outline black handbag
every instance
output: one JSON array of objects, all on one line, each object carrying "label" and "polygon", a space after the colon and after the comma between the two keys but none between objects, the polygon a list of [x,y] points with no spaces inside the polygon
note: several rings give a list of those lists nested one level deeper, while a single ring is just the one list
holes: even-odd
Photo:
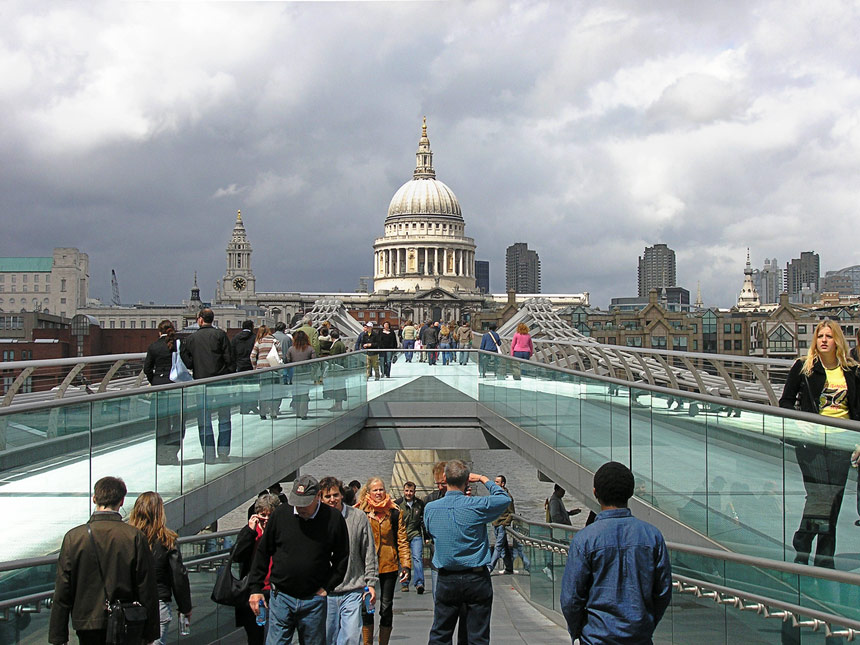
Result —
[{"label": "black handbag", "polygon": [[137,601],[122,601],[118,600],[110,601],[110,595],[107,590],[99,555],[99,551],[94,539],[90,525],[87,522],[87,529],[95,554],[100,575],[102,580],[105,593],[105,609],[107,614],[106,639],[106,645],[138,645],[143,642],[143,635],[147,619],[147,609]]},{"label": "black handbag", "polygon": [[228,560],[225,564],[219,571],[210,597],[213,602],[224,605],[233,606],[239,605],[247,601],[249,597],[249,576],[247,575],[238,580],[232,573],[233,555],[232,550]]},{"label": "black handbag", "polygon": [[143,634],[147,618],[147,610],[138,602],[127,602],[115,601],[108,606],[108,615],[106,645],[140,644],[143,640]]}]

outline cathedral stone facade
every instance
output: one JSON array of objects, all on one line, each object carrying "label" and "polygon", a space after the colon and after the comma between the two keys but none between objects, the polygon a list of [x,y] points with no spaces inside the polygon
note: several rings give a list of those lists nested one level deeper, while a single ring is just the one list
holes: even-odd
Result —
[{"label": "cathedral stone facade", "polygon": [[258,292],[251,264],[252,249],[239,211],[227,249],[227,270],[221,280],[216,293],[217,303],[262,307],[275,319],[290,321],[295,315],[309,310],[319,298],[338,299],[349,309],[389,309],[399,312],[401,319],[418,321],[470,319],[486,307],[493,308],[492,300],[476,289],[474,265],[476,247],[473,239],[465,236],[465,223],[458,200],[451,189],[436,178],[425,118],[419,141],[413,177],[397,190],[390,203],[384,226],[384,235],[376,239],[373,246],[374,292],[368,293]]}]

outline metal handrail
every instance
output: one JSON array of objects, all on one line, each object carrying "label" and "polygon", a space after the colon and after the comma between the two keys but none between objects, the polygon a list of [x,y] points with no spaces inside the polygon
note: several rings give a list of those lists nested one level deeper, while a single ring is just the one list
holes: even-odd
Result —
[{"label": "metal handrail", "polygon": [[[54,591],[53,587],[51,590],[8,599],[0,601],[0,612],[8,612],[11,608],[14,613],[22,613],[24,606],[42,602],[52,598]],[[10,571],[44,565],[57,564],[58,554],[48,556],[15,560],[0,563],[0,572]],[[176,545],[190,544],[228,537],[238,534],[241,529],[232,529],[223,531],[181,537],[176,540]],[[221,560],[227,557],[228,553],[209,554],[194,556],[183,562],[187,566],[193,566]]]},{"label": "metal handrail", "polygon": [[[766,618],[776,618],[786,622],[791,621],[793,626],[817,631],[823,627],[826,636],[842,637],[851,642],[860,634],[860,621],[729,587],[672,573],[673,588],[680,593],[689,593],[701,598],[712,598],[715,603],[729,605],[742,611],[754,611]],[[842,573],[819,567],[799,565],[750,556],[742,556],[729,552],[667,542],[666,546],[672,550],[755,566],[850,584],[860,584],[860,574],[847,574],[854,579],[845,579],[841,576],[831,576],[827,573]],[[524,545],[554,553],[567,554],[568,549],[557,542],[522,534],[509,526],[506,531],[516,540]],[[517,515],[513,517],[529,524],[563,529],[575,533],[578,529],[565,525],[530,522]],[[833,624],[848,628],[844,630],[832,631]],[[806,617],[812,620],[801,621],[798,617]]]},{"label": "metal handrail", "polygon": [[[860,587],[860,574],[821,567],[769,559],[758,556],[745,555],[726,550],[716,549],[667,541],[666,544],[669,549],[677,552],[731,562],[748,566],[772,569],[777,571],[841,583],[855,585]],[[530,521],[518,515],[512,515],[513,518],[527,524],[547,527],[564,530],[573,534],[580,530],[567,525],[542,523]],[[512,532],[517,539],[542,540],[542,538],[524,535],[515,530],[508,527],[508,531]],[[546,541],[557,545],[557,542]]]},{"label": "metal handrail", "polygon": [[[860,432],[860,422],[841,419],[744,400],[731,400],[721,397],[683,390],[678,390],[643,382],[634,384],[622,379],[590,372],[585,372],[554,365],[538,364],[542,368],[549,369],[575,377],[595,380],[628,388],[646,391],[670,397],[682,397],[696,401],[724,407],[728,405],[735,409],[781,417]],[[189,382],[146,387],[116,392],[95,393],[86,397],[86,401],[94,402],[120,398],[135,394],[173,390],[217,383],[235,378],[247,373],[232,373]],[[80,403],[59,400],[55,401],[16,405],[5,408],[0,407],[0,417],[14,413],[45,409]],[[287,367],[296,367],[329,361],[346,355],[342,354],[335,357],[324,357],[273,367],[262,368],[254,372],[258,374],[263,372],[281,370]],[[499,353],[473,349],[450,351],[466,351],[499,358]],[[506,360],[519,362],[525,365],[536,365],[533,361],[507,356],[501,356]],[[401,348],[395,350],[379,349],[371,350],[375,353],[386,352],[401,353],[405,351]],[[369,350],[359,350],[348,353],[352,355],[365,353]],[[440,351],[420,349],[412,352]]]}]

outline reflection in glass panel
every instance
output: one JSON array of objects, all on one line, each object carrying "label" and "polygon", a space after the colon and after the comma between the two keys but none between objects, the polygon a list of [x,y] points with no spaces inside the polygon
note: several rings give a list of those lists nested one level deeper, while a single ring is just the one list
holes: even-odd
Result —
[{"label": "reflection in glass panel", "polygon": [[556,409],[558,434],[555,445],[557,450],[575,461],[579,461],[581,457],[580,451],[581,447],[580,416],[580,394],[581,383],[580,378],[572,374],[563,374],[557,382]]},{"label": "reflection in glass panel", "polygon": [[856,568],[856,560],[852,558],[843,560],[837,555],[841,552],[857,552],[856,530],[853,525],[857,517],[855,497],[852,493],[845,500],[845,488],[849,480],[851,453],[855,444],[855,432],[801,420],[784,419],[785,444],[784,458],[785,516],[785,532],[792,537],[787,546],[786,560],[790,557],[796,562],[833,568]]},{"label": "reflection in glass panel", "polygon": [[631,466],[632,442],[629,407],[629,388],[612,383],[608,383],[607,405],[610,412],[611,434],[611,460]]},{"label": "reflection in glass panel", "polygon": [[611,400],[610,383],[593,379],[585,379],[580,394],[581,434],[582,447],[581,464],[591,471],[595,471],[604,463],[611,460]]},{"label": "reflection in glass panel", "polygon": [[648,392],[635,388],[630,388],[628,392],[630,413],[630,431],[631,469],[635,477],[636,487],[635,495],[640,499],[651,505],[659,508],[659,503],[655,495],[652,464],[652,431],[651,406],[640,401],[647,400]]}]

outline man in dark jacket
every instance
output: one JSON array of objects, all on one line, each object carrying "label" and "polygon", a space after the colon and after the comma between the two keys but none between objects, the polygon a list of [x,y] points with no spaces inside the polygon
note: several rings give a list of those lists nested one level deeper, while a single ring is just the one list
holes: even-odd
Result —
[{"label": "man in dark jacket", "polygon": [[[231,339],[231,346],[236,362],[236,372],[251,371],[253,368],[250,359],[250,355],[255,343],[255,336],[253,332],[254,325],[252,320],[245,320],[242,325],[242,330]],[[247,402],[244,396],[240,405],[240,413],[244,414],[257,413],[256,404],[251,402],[250,394]]]},{"label": "man in dark jacket", "polygon": [[[373,323],[367,322],[364,327],[364,331],[358,336],[354,349],[357,351],[362,350],[372,350],[380,348],[380,343],[379,332],[373,329]],[[377,352],[368,351],[366,356],[367,360],[366,367],[366,376],[369,380],[372,371],[375,376],[375,380],[380,380],[379,356]]]},{"label": "man in dark jacket", "polygon": [[143,633],[143,642],[152,642],[160,637],[159,607],[153,556],[145,537],[138,529],[123,522],[119,510],[122,506],[127,490],[123,481],[115,477],[104,477],[95,483],[93,499],[96,509],[88,523],[72,529],[65,535],[58,559],[56,580],[50,619],[48,643],[64,644],[69,642],[69,617],[82,645],[104,644],[106,639],[107,615],[105,608],[105,592],[109,594],[109,601],[137,601],[146,608],[147,618]]},{"label": "man in dark jacket", "polygon": [[[199,329],[180,345],[181,356],[186,366],[192,371],[195,380],[233,373],[237,367],[232,347],[225,332],[213,327],[214,313],[211,309],[205,308],[200,311],[197,321]],[[206,464],[216,462],[215,443],[211,417],[212,412],[217,409],[218,415],[218,449],[217,460],[228,462],[231,442],[231,403],[229,393],[219,395],[217,391],[218,387],[209,387],[204,395],[198,396],[197,407],[198,430]]]},{"label": "man in dark jacket", "polygon": [[304,475],[295,480],[286,505],[279,506],[272,514],[258,543],[249,577],[250,598],[249,607],[258,615],[260,602],[265,603],[263,587],[268,574],[271,590],[269,602],[269,643],[290,643],[297,629],[301,643],[325,644],[327,603],[326,596],[341,584],[347,571],[349,556],[349,542],[347,526],[342,514],[329,506],[321,503],[319,484],[314,477]]},{"label": "man in dark jacket", "polygon": [[[403,496],[394,501],[400,509],[400,519],[405,523],[412,560],[412,579],[418,593],[423,594],[425,586],[424,582],[423,559],[424,537],[423,515],[424,503],[415,496],[416,484],[408,480],[404,485]],[[409,580],[401,584],[402,591],[409,591]]]},{"label": "man in dark jacket", "polygon": [[[420,338],[423,347],[428,350],[434,350],[438,346],[439,332],[439,323],[437,322],[429,324],[422,330]],[[438,353],[434,351],[427,352],[429,366],[430,365],[435,365],[437,361]]]},{"label": "man in dark jacket", "polygon": [[249,371],[253,369],[250,358],[251,352],[255,343],[255,336],[253,332],[254,324],[252,320],[245,320],[242,325],[242,329],[239,333],[235,335],[231,341],[232,350],[235,357],[236,372],[240,372]]}]

